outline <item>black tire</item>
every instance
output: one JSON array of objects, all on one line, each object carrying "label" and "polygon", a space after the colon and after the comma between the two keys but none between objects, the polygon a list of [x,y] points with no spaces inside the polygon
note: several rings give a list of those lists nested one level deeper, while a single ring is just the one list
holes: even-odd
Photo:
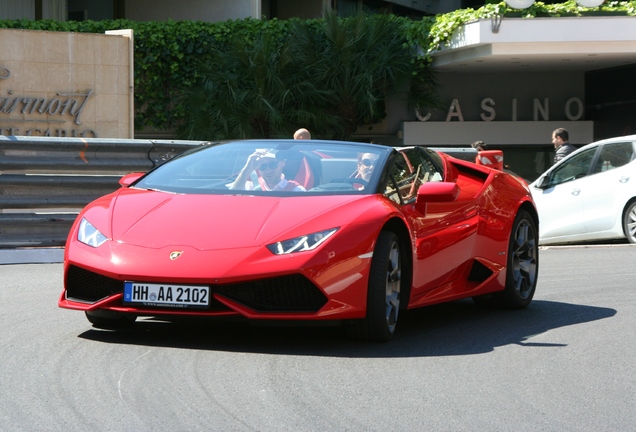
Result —
[{"label": "black tire", "polygon": [[348,331],[349,336],[356,339],[385,342],[391,340],[395,332],[400,306],[400,295],[402,280],[402,254],[398,237],[394,232],[382,231],[378,238],[371,263],[368,286],[366,318],[349,322]]},{"label": "black tire", "polygon": [[623,230],[626,237],[630,243],[635,244],[636,242],[636,200],[632,200],[627,206],[623,218]]},{"label": "black tire", "polygon": [[486,306],[497,306],[515,309],[521,309],[527,307],[532,301],[536,288],[539,266],[538,232],[536,222],[526,210],[520,210],[514,221],[510,237],[508,250],[506,276],[506,283],[503,291],[473,298],[475,304]]},{"label": "black tire", "polygon": [[509,308],[519,309],[527,307],[531,302],[535,292],[538,276],[539,264],[538,231],[535,221],[527,211],[521,210],[516,217],[513,226],[509,243],[507,263],[506,288],[500,293],[502,305]]},{"label": "black tire", "polygon": [[85,314],[88,321],[92,323],[95,328],[111,330],[121,330],[131,328],[134,324],[136,317],[135,315],[124,314],[111,311],[98,310],[94,311],[86,311]]}]

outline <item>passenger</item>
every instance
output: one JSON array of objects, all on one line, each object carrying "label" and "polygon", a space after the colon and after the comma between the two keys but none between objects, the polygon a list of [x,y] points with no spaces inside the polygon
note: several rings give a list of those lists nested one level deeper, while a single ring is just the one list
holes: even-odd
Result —
[{"label": "passenger", "polygon": [[363,153],[358,156],[357,174],[355,178],[360,178],[367,182],[369,182],[374,169],[379,157],[378,155],[371,153]]},{"label": "passenger", "polygon": [[239,173],[235,181],[231,184],[229,188],[235,190],[253,190],[276,191],[305,191],[305,188],[295,181],[291,180],[286,180],[282,172],[285,165],[285,160],[278,159],[272,150],[257,150],[249,156],[245,165]]},{"label": "passenger", "polygon": [[350,176],[355,179],[361,179],[366,183],[353,183],[354,188],[359,190],[363,190],[370,180],[374,169],[377,163],[379,156],[373,153],[360,153],[358,156],[357,170]]}]

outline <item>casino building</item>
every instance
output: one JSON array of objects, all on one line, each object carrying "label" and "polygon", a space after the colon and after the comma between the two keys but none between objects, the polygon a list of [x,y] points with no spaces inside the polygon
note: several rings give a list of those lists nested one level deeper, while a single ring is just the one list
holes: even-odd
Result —
[{"label": "casino building", "polygon": [[[388,117],[382,123],[361,129],[358,138],[394,145],[466,146],[477,139],[486,142],[490,148],[504,150],[506,166],[531,181],[552,164],[551,132],[559,126],[569,130],[572,143],[579,146],[603,138],[636,133],[636,17],[614,16],[586,16],[553,18],[495,18],[468,23],[457,31],[451,42],[434,55],[434,66],[437,70],[441,94],[445,103],[444,110],[430,113],[409,112],[396,103],[388,103]],[[323,9],[329,6],[346,15],[354,6],[363,6],[371,11],[385,11],[417,19],[423,16],[449,12],[456,9],[481,6],[485,1],[463,0],[306,0],[302,2],[294,0],[111,0],[4,0],[0,5],[0,18],[18,18],[67,20],[127,18],[140,21],[197,19],[214,22],[249,17],[259,19],[315,18],[321,16]],[[533,0],[507,0],[511,6],[527,7]],[[603,2],[599,0],[579,0],[581,4]]]}]

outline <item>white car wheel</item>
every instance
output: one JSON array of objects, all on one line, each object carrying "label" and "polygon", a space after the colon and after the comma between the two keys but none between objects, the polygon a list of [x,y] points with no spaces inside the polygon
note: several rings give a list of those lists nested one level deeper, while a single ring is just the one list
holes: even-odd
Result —
[{"label": "white car wheel", "polygon": [[625,212],[623,219],[623,229],[625,234],[627,238],[630,243],[636,243],[636,200],[632,200],[628,205]]}]

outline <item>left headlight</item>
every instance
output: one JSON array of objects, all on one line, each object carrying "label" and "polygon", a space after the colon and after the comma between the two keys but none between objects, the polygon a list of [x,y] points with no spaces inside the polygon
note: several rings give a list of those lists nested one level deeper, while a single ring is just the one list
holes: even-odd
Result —
[{"label": "left headlight", "polygon": [[334,228],[327,230],[318,232],[302,236],[268,245],[267,248],[273,253],[279,255],[312,250],[314,249],[324,242],[336,232],[339,228]]},{"label": "left headlight", "polygon": [[105,236],[98,230],[89,222],[84,218],[80,222],[78,233],[78,241],[95,248],[99,247],[101,245],[109,239]]}]

